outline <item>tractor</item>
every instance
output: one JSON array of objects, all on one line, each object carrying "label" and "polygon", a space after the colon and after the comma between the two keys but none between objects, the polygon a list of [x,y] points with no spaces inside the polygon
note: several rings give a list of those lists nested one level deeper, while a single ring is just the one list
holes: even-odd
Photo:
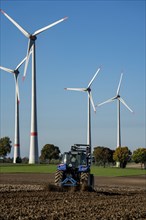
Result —
[{"label": "tractor", "polygon": [[61,164],[58,165],[57,168],[55,175],[55,185],[58,186],[62,187],[69,186],[81,186],[85,185],[91,188],[92,190],[94,187],[94,178],[93,174],[90,173],[91,159],[90,149],[89,145],[81,144],[74,144],[69,152],[65,152],[63,155],[62,159]]}]

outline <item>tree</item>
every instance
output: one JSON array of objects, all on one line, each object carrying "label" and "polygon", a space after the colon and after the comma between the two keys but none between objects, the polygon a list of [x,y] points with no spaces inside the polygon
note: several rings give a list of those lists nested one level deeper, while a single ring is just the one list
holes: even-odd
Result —
[{"label": "tree", "polygon": [[93,154],[95,158],[96,163],[104,166],[105,168],[106,163],[114,162],[113,161],[113,151],[110,149],[106,147],[102,147],[98,146],[94,148]]},{"label": "tree", "polygon": [[29,160],[29,158],[28,157],[24,157],[23,159],[22,157],[22,163],[24,164],[28,164]]},{"label": "tree", "polygon": [[60,152],[59,147],[55,146],[52,144],[47,144],[42,148],[41,153],[40,159],[43,161],[47,160],[48,158],[48,160],[55,159],[59,159],[59,156]]},{"label": "tree", "polygon": [[131,155],[132,154],[130,150],[129,151],[128,147],[118,147],[115,151],[113,155],[113,157],[114,161],[119,162],[120,162],[120,166],[121,168],[125,168],[127,164],[128,161],[130,161]]},{"label": "tree", "polygon": [[1,157],[5,158],[7,155],[8,154],[11,152],[12,145],[10,144],[12,143],[9,137],[4,137],[0,139],[0,157]]},{"label": "tree", "polygon": [[137,149],[133,152],[132,159],[135,163],[140,163],[141,164],[141,168],[142,168],[142,164],[144,164],[144,168],[146,169],[146,148],[139,148]]},{"label": "tree", "polygon": [[16,163],[22,163],[22,161],[21,157],[17,157],[16,159]]}]

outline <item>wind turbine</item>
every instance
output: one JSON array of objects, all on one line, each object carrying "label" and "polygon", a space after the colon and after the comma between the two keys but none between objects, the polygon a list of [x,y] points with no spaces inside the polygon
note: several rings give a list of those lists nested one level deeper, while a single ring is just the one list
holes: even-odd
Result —
[{"label": "wind turbine", "polygon": [[37,38],[37,35],[50,28],[54,26],[67,19],[67,17],[65,17],[55,22],[36,31],[32,34],[29,33],[25,30],[16,22],[8,15],[2,10],[0,8],[1,13],[3,13],[19,30],[29,39],[28,43],[27,56],[25,64],[24,73],[24,77],[22,78],[25,78],[28,64],[31,51],[32,49],[32,94],[31,113],[31,128],[30,147],[29,162],[30,164],[37,163],[39,162],[38,151],[38,142],[37,123],[37,113],[36,94],[36,63],[35,46],[35,42]]},{"label": "wind turbine", "polygon": [[96,110],[93,100],[91,90],[91,86],[95,78],[100,70],[100,68],[98,68],[98,69],[91,80],[86,88],[65,88],[65,90],[70,90],[74,91],[87,92],[88,98],[88,108],[87,106],[88,110],[87,125],[87,145],[89,145],[89,163],[91,163],[91,103],[94,111],[95,113],[96,111]]},{"label": "wind turbine", "polygon": [[134,112],[131,109],[121,97],[120,94],[121,80],[122,82],[123,73],[121,73],[121,75],[117,90],[116,94],[117,95],[112,98],[108,99],[108,100],[97,105],[98,106],[100,106],[104,104],[112,102],[116,100],[117,100],[117,148],[120,147],[121,147],[121,128],[120,113],[120,103],[122,103],[130,112]]},{"label": "wind turbine", "polygon": [[20,71],[19,73],[19,69],[26,59],[26,56],[17,66],[14,70],[10,69],[0,66],[0,70],[1,69],[5,71],[13,74],[14,75],[15,83],[15,129],[14,146],[14,154],[13,163],[16,163],[16,158],[19,157],[20,159],[20,140],[19,123],[19,101],[20,101],[19,97],[19,93],[18,78]]}]

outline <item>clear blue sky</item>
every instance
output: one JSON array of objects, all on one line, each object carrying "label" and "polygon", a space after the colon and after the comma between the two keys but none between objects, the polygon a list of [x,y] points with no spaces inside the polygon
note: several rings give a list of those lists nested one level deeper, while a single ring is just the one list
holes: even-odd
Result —
[{"label": "clear blue sky", "polygon": [[[37,73],[37,98],[38,120],[38,132],[39,152],[46,143],[51,143],[59,147],[62,152],[69,150],[70,146],[75,143],[86,143],[87,121],[87,94],[71,91],[65,91],[64,87],[86,87],[100,65],[102,65],[101,70],[92,85],[92,93],[95,104],[102,102],[115,95],[119,81],[121,70],[124,73],[121,88],[121,95],[128,105],[134,110],[134,115],[123,106],[121,106],[122,145],[130,147],[131,151],[139,147],[145,147],[145,102],[146,98],[145,93],[145,45],[145,1],[141,0],[119,1],[114,1],[110,0],[106,1],[12,1],[4,0],[0,2],[0,7],[15,20],[26,30],[31,33],[63,17],[68,16],[67,20],[46,31],[39,35],[36,43]],[[28,40],[3,14],[0,14],[0,65],[9,68],[15,68],[20,61],[25,57],[26,53]],[[116,134],[117,124],[116,102],[99,107],[95,115],[92,109],[92,147],[99,146],[106,146],[112,149],[116,149]],[[0,137],[9,136],[14,144],[14,138],[15,86],[13,76],[0,70]],[[30,132],[31,84],[31,62],[30,62],[25,82],[22,82],[23,66],[21,68],[21,73],[19,78],[20,98],[20,123],[21,157],[29,155]],[[13,148],[11,155],[13,157]]]}]

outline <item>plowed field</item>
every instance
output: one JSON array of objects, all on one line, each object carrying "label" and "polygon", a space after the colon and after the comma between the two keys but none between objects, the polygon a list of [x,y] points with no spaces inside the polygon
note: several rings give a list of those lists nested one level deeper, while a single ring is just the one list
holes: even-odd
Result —
[{"label": "plowed field", "polygon": [[146,219],[146,176],[128,177],[95,177],[95,191],[92,192],[80,190],[79,191],[71,190],[63,192],[50,187],[52,182],[53,184],[54,175],[50,174],[0,174],[0,220],[5,220],[9,219],[22,220],[26,219],[35,220],[82,220],[96,220],[109,219],[122,220]]}]

